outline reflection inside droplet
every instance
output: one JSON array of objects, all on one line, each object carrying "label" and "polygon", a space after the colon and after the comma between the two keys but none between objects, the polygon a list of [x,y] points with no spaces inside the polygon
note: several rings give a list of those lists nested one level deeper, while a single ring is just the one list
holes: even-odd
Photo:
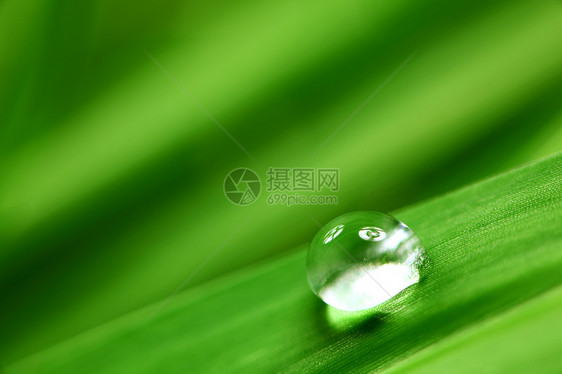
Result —
[{"label": "reflection inside droplet", "polygon": [[338,236],[343,230],[344,225],[337,225],[337,226],[333,228],[325,234],[324,244],[328,243]]},{"label": "reflection inside droplet", "polygon": [[328,304],[343,310],[352,311],[367,309],[382,303],[409,286],[419,281],[419,273],[412,271],[412,267],[406,264],[400,264],[386,263],[388,264],[376,265],[369,264],[353,266],[344,271],[340,272],[337,277],[320,289],[319,296]]},{"label": "reflection inside droplet", "polygon": [[384,239],[386,237],[386,233],[381,229],[377,227],[365,227],[361,229],[360,229],[358,233],[360,237],[364,240],[371,241],[380,241]]}]

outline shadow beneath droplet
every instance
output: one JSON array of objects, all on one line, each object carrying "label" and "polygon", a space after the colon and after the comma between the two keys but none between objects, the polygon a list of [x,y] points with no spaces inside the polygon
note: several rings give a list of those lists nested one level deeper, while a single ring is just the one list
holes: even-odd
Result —
[{"label": "shadow beneath droplet", "polygon": [[352,312],[339,310],[326,304],[319,300],[315,300],[315,308],[313,308],[315,315],[316,324],[320,333],[328,339],[338,339],[342,337],[357,334],[362,334],[374,331],[384,323],[384,317],[386,313],[382,312],[377,308],[360,311],[356,311]]},{"label": "shadow beneath droplet", "polygon": [[[420,280],[422,281],[407,288],[389,300],[373,308],[361,311],[343,311],[326,304],[319,299],[314,300],[315,304],[312,309],[315,315],[316,324],[320,333],[328,339],[338,339],[344,336],[352,336],[358,334],[367,334],[383,327],[389,317],[405,308],[410,307],[419,300],[421,283],[423,284],[425,279]],[[430,266],[430,262],[425,262],[423,266],[425,270]]]}]

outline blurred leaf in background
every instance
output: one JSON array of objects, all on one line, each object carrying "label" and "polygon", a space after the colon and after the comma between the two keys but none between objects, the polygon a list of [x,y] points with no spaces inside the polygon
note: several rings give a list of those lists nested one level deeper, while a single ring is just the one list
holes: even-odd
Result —
[{"label": "blurred leaf in background", "polygon": [[[321,223],[347,210],[395,210],[562,150],[562,6],[556,1],[371,1],[202,2],[97,1],[85,4],[70,1],[6,0],[0,4],[0,289],[1,299],[0,356],[3,365],[12,363],[105,323],[202,283],[213,282],[230,272],[280,256],[307,242],[318,228],[308,215],[313,214]],[[265,184],[269,167],[338,168],[341,177],[337,205],[268,206],[265,190],[254,204],[242,207],[230,203],[223,193],[224,176],[239,166],[254,169]],[[302,277],[303,269],[291,268],[291,277]],[[168,330],[158,332],[158,341],[165,343]],[[246,303],[263,302],[257,294]],[[559,173],[559,158],[550,166]],[[204,311],[195,301],[191,309]]]}]

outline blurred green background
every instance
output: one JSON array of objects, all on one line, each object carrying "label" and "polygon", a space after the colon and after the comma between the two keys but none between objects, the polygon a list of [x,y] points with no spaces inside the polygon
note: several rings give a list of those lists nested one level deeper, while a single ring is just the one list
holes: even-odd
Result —
[{"label": "blurred green background", "polygon": [[[297,246],[309,242],[318,228],[308,214],[324,222],[343,212],[355,210],[390,211],[440,194],[562,150],[562,4],[558,1],[319,1],[207,2],[97,1],[0,1],[0,329],[0,355],[3,366],[169,296],[255,263],[292,251]],[[223,194],[223,178],[236,167],[249,167],[259,174],[264,189],[268,167],[339,168],[338,205],[269,206],[266,191],[250,206],[235,206]]]}]

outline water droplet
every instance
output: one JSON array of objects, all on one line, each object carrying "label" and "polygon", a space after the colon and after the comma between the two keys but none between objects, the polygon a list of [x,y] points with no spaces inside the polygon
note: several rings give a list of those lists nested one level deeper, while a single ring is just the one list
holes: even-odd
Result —
[{"label": "water droplet", "polygon": [[391,216],[376,212],[351,212],[338,217],[326,224],[315,236],[309,248],[307,259],[307,272],[309,283],[314,292],[326,303],[341,310],[354,311],[371,308],[388,300],[403,290],[419,281],[419,270],[423,259],[424,249],[419,239],[408,226]]}]

